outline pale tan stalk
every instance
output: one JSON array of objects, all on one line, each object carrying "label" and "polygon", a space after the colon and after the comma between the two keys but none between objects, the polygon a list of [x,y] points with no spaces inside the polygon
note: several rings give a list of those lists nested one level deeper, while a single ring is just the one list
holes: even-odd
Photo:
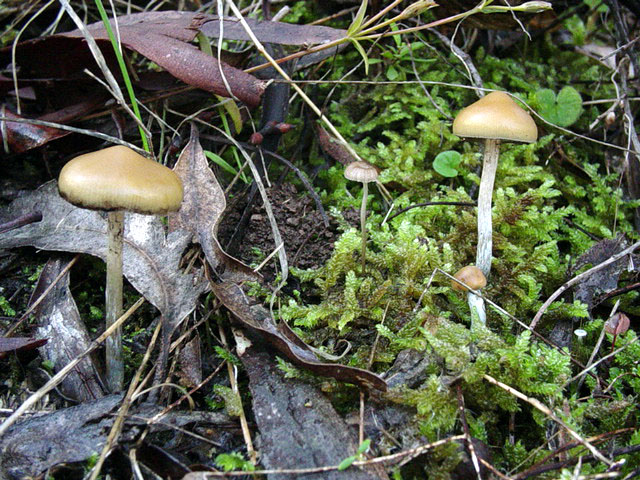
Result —
[{"label": "pale tan stalk", "polygon": [[[107,276],[105,296],[106,302],[105,320],[107,330],[121,316],[123,305],[123,274],[122,260],[124,217],[124,211],[115,211],[108,214],[108,246],[106,263],[107,267]],[[110,392],[117,392],[123,390],[124,380],[124,364],[122,354],[122,331],[119,326],[105,342],[106,352],[106,382]]]}]

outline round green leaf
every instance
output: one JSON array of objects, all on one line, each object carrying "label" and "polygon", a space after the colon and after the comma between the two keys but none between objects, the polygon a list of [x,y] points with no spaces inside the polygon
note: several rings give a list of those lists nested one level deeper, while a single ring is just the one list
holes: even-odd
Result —
[{"label": "round green leaf", "polygon": [[549,89],[542,89],[537,91],[535,97],[535,101],[538,107],[540,115],[546,120],[561,127],[566,127],[571,125],[577,121],[582,111],[582,99],[578,91],[571,87],[566,85],[559,93],[556,98],[555,93]]},{"label": "round green leaf", "polygon": [[445,177],[454,177],[458,175],[456,168],[459,164],[461,160],[461,155],[456,151],[445,151],[438,154],[433,161],[433,167],[436,172]]}]

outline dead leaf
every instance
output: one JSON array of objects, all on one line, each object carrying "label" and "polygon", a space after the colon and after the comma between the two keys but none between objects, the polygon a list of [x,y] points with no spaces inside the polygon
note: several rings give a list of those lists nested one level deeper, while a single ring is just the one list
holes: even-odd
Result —
[{"label": "dead leaf", "polygon": [[184,186],[184,196],[182,205],[179,211],[170,217],[170,228],[178,228],[191,232],[196,242],[200,244],[209,264],[222,279],[229,281],[239,282],[251,280],[256,281],[261,277],[241,262],[225,253],[222,249],[217,239],[217,230],[222,215],[226,207],[226,200],[222,189],[209,165],[199,141],[199,134],[197,128],[192,123],[190,140],[183,150],[174,168],[175,173],[181,178]]},{"label": "dead leaf", "polygon": [[[191,233],[183,230],[174,231],[167,235],[160,217],[128,213],[125,217],[125,232],[123,252],[123,270],[126,277],[139,292],[162,313],[174,328],[194,309],[199,295],[206,289],[206,284],[195,274],[182,272],[180,262],[184,250],[190,242]],[[61,198],[57,189],[57,183],[52,181],[32,192],[27,193],[17,199],[1,212],[7,220],[35,210],[42,211],[42,221],[0,235],[0,248],[11,248],[30,246],[45,250],[87,253],[105,259],[107,247],[106,234],[106,217],[98,212],[75,207]]]},{"label": "dead leaf", "polygon": [[338,364],[322,363],[304,342],[296,336],[296,341],[292,341],[290,336],[295,334],[289,329],[285,335],[280,326],[276,326],[270,314],[260,306],[251,307],[242,289],[236,284],[228,282],[222,283],[212,283],[211,288],[216,296],[242,326],[260,337],[288,359],[294,363],[310,370],[318,375],[335,378],[340,381],[355,384],[368,389],[387,390],[387,385],[385,381],[374,373],[364,370]]},{"label": "dead leaf", "polygon": [[180,375],[185,386],[192,387],[198,385],[202,380],[202,365],[201,358],[200,337],[196,334],[192,339],[184,345],[180,352],[179,357]]},{"label": "dead leaf", "polygon": [[[53,364],[53,368],[56,373],[89,348],[91,339],[81,318],[69,287],[69,274],[67,271],[60,279],[35,310],[38,326],[36,331],[39,338],[47,338],[51,340],[45,345],[39,349],[41,357]],[[102,384],[95,366],[90,357],[85,357],[62,381],[59,388],[64,395],[80,402],[92,400],[103,396]],[[65,268],[68,262],[64,260],[60,255],[46,262],[31,298],[30,304],[38,298]]]},{"label": "dead leaf", "polygon": [[[356,454],[358,441],[355,429],[350,429],[339,413],[333,407],[329,399],[318,387],[297,379],[286,378],[278,368],[273,358],[269,353],[250,346],[240,357],[248,375],[255,421],[260,431],[262,441],[260,446],[261,461],[266,469],[309,468],[338,464],[343,458]],[[313,475],[303,475],[296,478],[332,480],[348,479],[353,480],[378,480],[389,479],[382,467],[370,465],[362,468],[352,468],[348,472],[329,471]],[[268,479],[279,480],[289,480],[291,475],[273,473]]]},{"label": "dead leaf", "polygon": [[[0,120],[0,142],[6,142],[11,153],[20,153],[43,145],[53,140],[70,134],[69,131],[23,122],[15,122],[4,120]],[[0,116],[10,119],[22,119],[24,118],[14,114],[5,108],[0,111]]]},{"label": "dead leaf", "polygon": [[[219,20],[217,16],[190,12],[163,11],[159,12],[146,12],[118,17],[118,30],[124,46],[145,56],[187,84],[224,96],[229,96],[220,74],[221,67],[234,95],[249,106],[259,105],[266,83],[255,77],[207,55],[191,44],[199,31],[212,38],[219,35]],[[88,69],[96,73],[96,64],[85,43],[81,32],[75,31],[21,42],[16,47],[16,64],[20,70],[20,86],[51,84],[52,80],[72,79],[76,83],[86,78],[83,70]],[[279,22],[269,22],[247,19],[248,24],[262,42],[296,45],[312,45],[329,42],[346,36],[346,31],[322,26],[296,25]],[[111,45],[101,21],[87,26],[99,45],[112,71],[117,75],[118,71],[114,58]],[[247,41],[249,36],[234,18],[225,18],[223,32],[225,39]],[[0,49],[0,65],[11,64],[11,47]],[[313,63],[321,60],[335,51],[331,50],[314,55]],[[8,77],[0,86],[6,90],[14,88]]]},{"label": "dead leaf", "polygon": [[[593,309],[595,296],[615,290],[618,286],[619,278],[627,263],[626,259],[623,258],[618,261],[606,267],[586,278],[575,287],[574,294],[574,298],[587,304],[590,310]],[[599,242],[594,245],[577,260],[575,265],[572,270],[574,272],[589,264],[597,265],[607,260],[612,256],[628,247],[627,240],[620,236],[615,239],[606,239]]]}]

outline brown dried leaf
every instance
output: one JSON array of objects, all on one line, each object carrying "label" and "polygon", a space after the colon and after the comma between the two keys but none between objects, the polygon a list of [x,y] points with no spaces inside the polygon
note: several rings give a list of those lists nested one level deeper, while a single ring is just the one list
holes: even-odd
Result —
[{"label": "brown dried leaf", "polygon": [[189,342],[187,342],[181,350],[179,356],[180,376],[185,384],[190,387],[198,385],[202,380],[202,369],[200,341],[200,337],[196,334]]},{"label": "brown dried leaf", "polygon": [[605,331],[610,334],[615,335],[621,335],[625,333],[629,329],[630,323],[628,316],[623,313],[616,313],[605,322],[604,327]]},{"label": "brown dried leaf", "polygon": [[330,135],[320,124],[316,124],[315,127],[318,143],[323,152],[327,155],[345,166],[357,160],[342,143]]},{"label": "brown dried leaf", "polygon": [[199,142],[199,134],[197,128],[192,123],[190,139],[180,156],[174,170],[184,183],[184,198],[180,210],[170,218],[172,228],[179,228],[192,233],[196,240],[201,246],[208,262],[220,277],[228,281],[240,282],[250,280],[258,280],[259,276],[248,267],[236,259],[226,254],[222,249],[217,239],[217,229],[222,215],[226,207],[226,200],[223,191],[214,174],[210,169],[202,148]]},{"label": "brown dried leaf", "polygon": [[296,336],[296,341],[291,341],[291,335],[296,335],[289,329],[285,335],[280,325],[276,326],[270,314],[259,306],[251,307],[242,289],[235,283],[227,282],[223,283],[212,283],[211,288],[216,296],[241,324],[244,328],[257,335],[266,341],[281,354],[294,363],[308,369],[316,374],[334,378],[341,381],[358,385],[365,388],[386,391],[388,386],[385,381],[374,373],[360,369],[343,365],[322,363],[304,342]]},{"label": "brown dried leaf", "polygon": [[[192,86],[226,97],[230,96],[224,81],[223,74],[233,95],[248,105],[254,107],[259,105],[263,93],[266,86],[265,82],[240,70],[219,62],[216,58],[201,51],[186,40],[173,32],[169,35],[152,24],[138,23],[130,24],[119,19],[119,30],[122,45],[141,54],[165,69],[177,78]],[[88,30],[96,40],[107,41],[109,37],[101,21],[88,26]],[[67,37],[80,39],[84,38],[80,31],[76,30],[62,35]],[[161,13],[170,18],[168,12],[156,12]]]},{"label": "brown dried leaf", "polygon": [[[64,130],[22,122],[16,122],[0,120],[4,124],[0,131],[0,143],[5,141],[3,137],[6,132],[6,142],[11,152],[16,153],[20,153],[43,145],[51,141],[69,134],[70,132]],[[5,109],[1,109],[0,116],[6,117],[12,119],[21,119],[23,118]]]}]

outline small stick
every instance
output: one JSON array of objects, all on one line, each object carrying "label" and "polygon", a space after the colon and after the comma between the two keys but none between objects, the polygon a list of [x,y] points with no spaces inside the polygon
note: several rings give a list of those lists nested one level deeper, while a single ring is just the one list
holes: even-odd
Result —
[{"label": "small stick", "polygon": [[592,453],[595,458],[609,466],[611,466],[613,462],[605,457],[588,441],[582,437],[576,432],[565,422],[557,416],[547,407],[535,398],[529,397],[515,389],[497,380],[489,375],[485,374],[482,377],[490,383],[499,387],[516,397],[528,403],[546,415],[567,430],[569,434],[588,449]]},{"label": "small stick", "polygon": [[42,213],[39,211],[33,211],[33,212],[20,216],[10,221],[0,225],[0,234],[1,234],[14,229],[20,228],[29,224],[39,222],[42,220]]},{"label": "small stick", "polygon": [[564,284],[553,293],[544,303],[536,314],[530,325],[530,329],[534,329],[544,313],[551,304],[557,298],[565,291],[574,285],[623,257],[630,254],[640,246],[640,242],[637,242],[615,255],[614,255],[605,261],[595,266],[576,276]]}]

